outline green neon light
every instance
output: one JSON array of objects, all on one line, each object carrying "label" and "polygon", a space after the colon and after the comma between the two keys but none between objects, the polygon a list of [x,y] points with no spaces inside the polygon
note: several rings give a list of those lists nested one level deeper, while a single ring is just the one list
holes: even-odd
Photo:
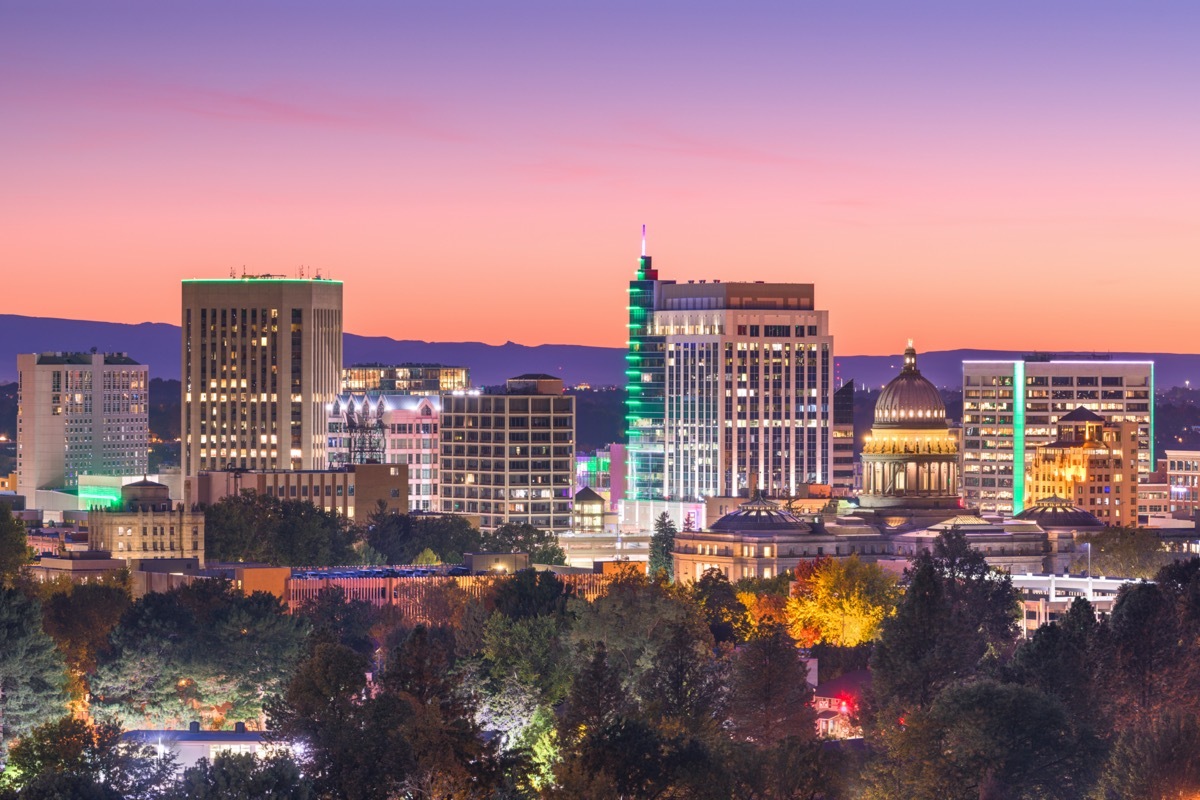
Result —
[{"label": "green neon light", "polygon": [[1018,361],[1014,363],[1013,386],[1013,515],[1017,514],[1025,509],[1025,435],[1025,399],[1026,385],[1024,361]]},{"label": "green neon light", "polygon": [[1155,419],[1156,397],[1155,364],[1151,361],[1150,370],[1150,389],[1149,393],[1150,403],[1149,407],[1150,411],[1150,422],[1149,453],[1150,459],[1149,468],[1152,472],[1156,469],[1155,452]]},{"label": "green neon light", "polygon": [[121,490],[119,488],[92,486],[84,487],[80,486],[78,490],[78,496],[84,509],[89,509],[95,507],[100,507],[108,509],[120,509],[122,504]]}]

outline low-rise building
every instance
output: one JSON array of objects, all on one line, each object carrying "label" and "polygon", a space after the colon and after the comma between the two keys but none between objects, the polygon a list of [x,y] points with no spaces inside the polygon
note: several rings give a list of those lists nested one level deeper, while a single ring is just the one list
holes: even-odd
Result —
[{"label": "low-rise building", "polygon": [[1168,499],[1168,511],[1173,516],[1196,520],[1200,507],[1200,451],[1166,450],[1159,466],[1165,466],[1165,476],[1169,494]]},{"label": "low-rise building", "polygon": [[413,396],[402,394],[369,392],[362,394],[342,394],[331,404],[328,416],[328,455],[331,466],[358,464],[399,464],[408,466],[410,511],[428,511],[437,505],[439,474],[439,423],[442,399],[437,396]]},{"label": "low-rise building", "polygon": [[202,564],[204,560],[204,513],[198,509],[173,503],[167,486],[147,480],[121,486],[121,500],[119,509],[97,507],[88,513],[88,539],[91,550],[107,551],[117,559],[125,561],[162,558],[196,558]]},{"label": "low-rise building", "polygon": [[286,500],[298,500],[308,502],[327,511],[338,513],[350,520],[363,519],[380,508],[380,502],[384,510],[404,513],[409,510],[408,491],[408,467],[404,465],[372,464],[353,464],[337,469],[321,470],[201,472],[196,479],[196,502],[206,505],[215,503],[226,497],[251,492]]}]

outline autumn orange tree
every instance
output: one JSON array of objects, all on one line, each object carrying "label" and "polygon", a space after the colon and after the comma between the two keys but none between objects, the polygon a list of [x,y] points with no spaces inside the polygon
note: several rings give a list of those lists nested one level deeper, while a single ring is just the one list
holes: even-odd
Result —
[{"label": "autumn orange tree", "polygon": [[878,637],[882,621],[893,613],[900,595],[897,579],[877,565],[863,562],[856,555],[843,560],[822,559],[797,569],[797,584],[792,597],[788,600],[786,612],[789,632],[802,645],[810,645],[820,642],[842,647],[853,647]]}]

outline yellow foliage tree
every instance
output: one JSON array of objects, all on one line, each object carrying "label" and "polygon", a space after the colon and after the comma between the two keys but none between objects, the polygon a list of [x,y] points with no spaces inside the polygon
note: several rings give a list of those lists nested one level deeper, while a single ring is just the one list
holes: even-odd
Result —
[{"label": "yellow foliage tree", "polygon": [[825,559],[818,563],[809,578],[801,584],[795,596],[789,598],[787,605],[787,622],[789,630],[798,641],[815,637],[817,641],[838,646],[853,647],[876,638],[883,620],[893,614],[900,595],[897,579],[877,565],[863,562],[855,555],[843,560]]}]

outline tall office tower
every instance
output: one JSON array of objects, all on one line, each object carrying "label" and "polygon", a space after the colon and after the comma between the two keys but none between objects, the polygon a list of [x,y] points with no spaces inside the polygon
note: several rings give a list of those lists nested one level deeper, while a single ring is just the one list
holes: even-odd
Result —
[{"label": "tall office tower", "polygon": [[397,365],[369,364],[356,364],[344,369],[342,375],[342,392],[381,392],[389,394],[418,395],[434,395],[444,392],[451,392],[470,388],[469,368],[431,364],[418,364],[409,363]]},{"label": "tall office tower", "polygon": [[828,312],[815,309],[813,284],[690,282],[661,285],[661,298],[654,315],[654,331],[665,338],[664,494],[668,499],[697,500],[713,496],[750,495],[756,488],[775,496],[795,495],[800,484],[830,483],[833,476],[833,341],[828,329]]},{"label": "tall office tower", "polygon": [[36,502],[36,490],[76,487],[80,475],[143,475],[147,471],[148,425],[148,368],[122,353],[69,353],[18,354],[17,489],[32,507]]},{"label": "tall office tower", "polygon": [[508,380],[507,386],[485,392],[461,392],[442,396],[440,475],[441,511],[479,516],[482,530],[492,530],[506,523],[526,523],[557,534],[569,532],[575,472],[575,397],[563,393],[563,381],[548,375],[530,374]]},{"label": "tall office tower", "polygon": [[626,356],[626,389],[627,477],[624,497],[628,501],[654,501],[663,499],[665,486],[665,459],[664,444],[665,338],[655,331],[655,312],[661,301],[663,287],[675,282],[660,280],[650,257],[645,254],[645,232],[643,227],[643,247],[635,279],[629,283],[628,352]]},{"label": "tall office tower", "polygon": [[184,280],[182,286],[182,463],[186,480],[205,470],[244,469],[324,469],[326,465],[326,410],[338,394],[341,376],[342,332],[342,283],[329,280],[255,276],[215,280]]},{"label": "tall office tower", "polygon": [[1032,505],[1034,498],[1026,497],[1026,474],[1038,445],[1051,443],[1056,438],[1058,420],[1081,406],[1112,422],[1138,422],[1139,444],[1137,459],[1139,478],[1152,472],[1154,425],[1154,362],[1116,361],[1101,358],[1064,360],[1036,354],[1019,361],[963,361],[963,425],[962,470],[963,492],[966,505],[988,513],[1015,514]]}]

